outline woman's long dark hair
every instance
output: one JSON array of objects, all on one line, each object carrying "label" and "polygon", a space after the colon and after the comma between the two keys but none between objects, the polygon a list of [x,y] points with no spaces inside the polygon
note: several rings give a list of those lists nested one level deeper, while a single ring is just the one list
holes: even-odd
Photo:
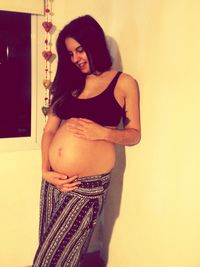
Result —
[{"label": "woman's long dark hair", "polygon": [[52,85],[51,90],[53,97],[52,101],[51,106],[53,105],[53,110],[57,115],[57,110],[63,105],[69,96],[73,93],[75,93],[77,97],[81,93],[84,88],[85,84],[86,75],[84,74],[72,63],[65,44],[65,39],[68,37],[75,39],[83,48],[87,54],[90,66],[91,73],[99,75],[98,74],[110,69],[112,65],[112,61],[107,46],[105,36],[103,30],[96,20],[89,15],[85,15],[77,18],[65,26],[59,34],[56,45],[57,46],[58,62],[55,78]]}]

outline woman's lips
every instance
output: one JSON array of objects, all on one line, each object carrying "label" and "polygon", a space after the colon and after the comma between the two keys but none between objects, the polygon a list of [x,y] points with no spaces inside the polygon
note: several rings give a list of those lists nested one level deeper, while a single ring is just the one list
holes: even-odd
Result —
[{"label": "woman's lips", "polygon": [[83,62],[76,65],[81,69],[84,69],[87,63],[85,62]]}]

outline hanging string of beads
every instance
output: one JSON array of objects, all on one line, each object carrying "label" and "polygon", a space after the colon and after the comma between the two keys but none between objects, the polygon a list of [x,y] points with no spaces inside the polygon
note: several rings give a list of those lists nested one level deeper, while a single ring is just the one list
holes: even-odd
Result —
[{"label": "hanging string of beads", "polygon": [[45,0],[45,20],[42,24],[43,27],[45,31],[44,50],[43,49],[42,55],[45,61],[45,76],[43,81],[43,85],[45,89],[44,100],[44,106],[41,108],[46,120],[51,99],[51,93],[52,77],[51,65],[53,61],[55,58],[55,54],[52,53],[52,34],[54,30],[54,26],[52,22],[52,18],[53,14],[52,9],[52,4],[53,0]]}]

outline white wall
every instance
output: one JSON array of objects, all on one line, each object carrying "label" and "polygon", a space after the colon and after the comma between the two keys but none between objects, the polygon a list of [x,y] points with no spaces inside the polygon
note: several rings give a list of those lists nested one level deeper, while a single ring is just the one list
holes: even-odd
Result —
[{"label": "white wall", "polygon": [[38,150],[33,151],[0,153],[1,173],[0,175],[1,179],[1,192],[0,196],[1,216],[1,221],[0,234],[1,238],[0,253],[0,266],[5,267],[23,267],[31,264],[33,256],[33,251],[36,249],[38,238],[37,232],[38,228],[39,205],[40,175],[40,154]]},{"label": "white wall", "polygon": [[[115,40],[120,51],[123,70],[137,78],[140,86],[141,98],[142,141],[138,146],[126,148],[126,159],[123,150],[119,148],[118,153],[121,158],[114,173],[110,192],[105,210],[104,241],[104,256],[109,248],[108,267],[196,267],[200,265],[199,247],[200,239],[200,199],[199,190],[200,186],[199,155],[200,142],[199,111],[199,61],[200,57],[199,16],[200,3],[196,1],[183,0],[179,1],[166,0],[160,1],[131,0],[105,1],[88,0],[76,2],[60,0],[53,2],[54,14],[53,20],[59,30],[70,20],[78,15],[91,14],[99,21],[107,34]],[[30,264],[37,241],[38,199],[40,176],[40,151],[35,151],[4,153],[0,154],[2,187],[1,201],[2,205],[1,250],[1,266],[20,267]],[[43,81],[43,60],[41,56],[43,40],[43,31],[41,27],[42,18],[40,18],[38,29],[39,84]],[[126,169],[123,177],[123,171],[124,165]],[[40,102],[44,101],[40,95]],[[53,37],[54,42],[57,33]],[[113,53],[117,53],[116,47]],[[111,231],[112,235],[109,243]]]},{"label": "white wall", "polygon": [[[200,19],[198,12],[200,5],[199,1],[138,1],[120,1],[115,5],[113,0],[112,26],[109,30],[116,40],[120,48],[124,70],[136,76],[140,84],[141,96],[142,141],[137,147],[126,148],[126,171],[124,176],[120,212],[113,229],[113,220],[116,216],[118,211],[115,205],[115,200],[119,201],[119,197],[112,188],[105,212],[106,216],[105,227],[105,249],[107,244],[109,235],[112,230],[112,237],[109,247],[109,267],[193,267],[200,266],[199,246],[200,240],[200,197],[199,192],[200,184],[199,155],[200,143],[199,138],[200,134],[199,119],[200,110],[199,103],[200,94],[199,89],[200,83],[199,74],[200,44],[199,27]],[[121,193],[118,188],[117,193]]]}]

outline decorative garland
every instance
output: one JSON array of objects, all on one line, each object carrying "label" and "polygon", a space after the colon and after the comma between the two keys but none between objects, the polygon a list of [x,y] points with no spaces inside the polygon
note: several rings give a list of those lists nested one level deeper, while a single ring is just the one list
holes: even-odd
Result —
[{"label": "decorative garland", "polygon": [[42,107],[42,111],[46,119],[50,103],[51,97],[51,87],[52,83],[51,74],[52,76],[51,65],[52,63],[55,58],[55,54],[52,53],[52,35],[55,30],[55,27],[52,22],[52,18],[53,14],[52,9],[52,4],[53,0],[45,0],[45,20],[42,24],[43,27],[45,31],[45,39],[44,43],[45,45],[45,49],[42,53],[42,55],[45,61],[45,77],[43,81],[43,85],[45,89],[44,106]]}]

